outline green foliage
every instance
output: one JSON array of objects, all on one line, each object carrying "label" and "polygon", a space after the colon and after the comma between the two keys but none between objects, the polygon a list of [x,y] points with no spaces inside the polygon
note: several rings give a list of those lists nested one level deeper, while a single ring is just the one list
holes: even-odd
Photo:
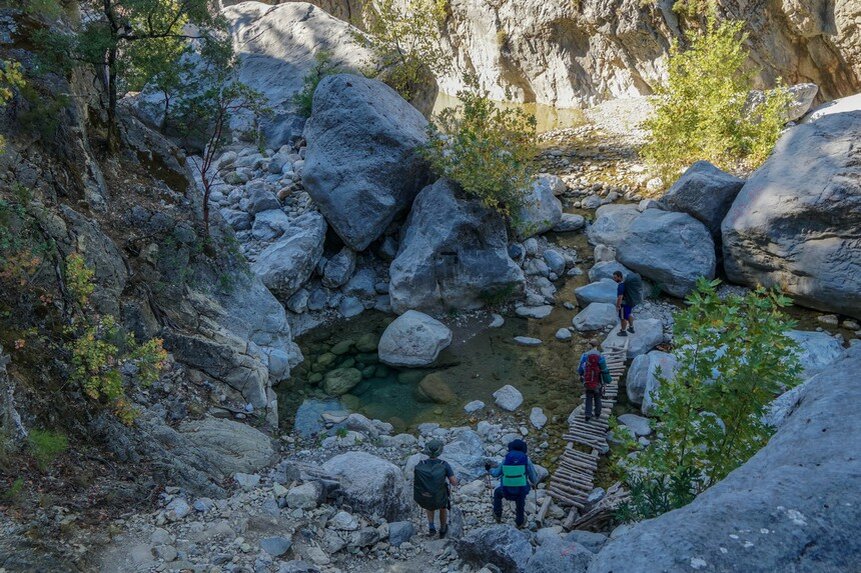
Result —
[{"label": "green foliage", "polygon": [[65,452],[68,448],[68,441],[65,435],[45,430],[34,429],[29,432],[28,439],[28,444],[32,455],[41,471],[45,471],[59,454]]},{"label": "green foliage", "polygon": [[[0,111],[11,100],[14,95],[14,90],[24,87],[25,83],[23,73],[19,62],[2,60],[0,63]],[[0,153],[5,146],[5,139],[0,134]]]},{"label": "green foliage", "polygon": [[345,428],[339,428],[338,430],[337,428],[335,435],[339,438],[346,438],[348,434],[348,430]]},{"label": "green foliage", "polygon": [[[56,70],[68,71],[73,62],[83,62],[92,66],[96,77],[102,82],[107,98],[106,107],[108,118],[108,144],[116,149],[117,137],[115,114],[117,102],[123,93],[140,88],[152,79],[166,95],[182,87],[182,55],[190,38],[203,43],[219,42],[217,30],[224,28],[224,22],[217,16],[219,7],[217,0],[81,0],[81,9],[92,13],[95,17],[87,18],[75,34],[67,35],[49,31],[41,31],[33,36],[47,62]],[[189,36],[187,24],[195,24],[200,32],[199,36]]]},{"label": "green foliage", "polygon": [[297,105],[299,113],[305,117],[309,117],[312,113],[313,96],[316,89],[322,79],[328,75],[340,73],[338,66],[331,61],[331,53],[326,51],[322,51],[315,54],[315,67],[303,78],[303,87],[301,91],[294,95],[293,102]]},{"label": "green foliage", "polygon": [[670,50],[667,83],[658,88],[656,110],[644,125],[651,133],[641,153],[660,173],[667,185],[676,179],[680,170],[698,160],[707,160],[727,170],[739,165],[751,168],[759,165],[771,151],[780,133],[790,97],[782,85],[766,93],[763,102],[753,106],[747,102],[748,94],[753,86],[753,72],[743,70],[749,53],[744,47],[747,36],[742,30],[745,23],[737,21],[718,22],[713,10],[702,33],[691,33],[686,36],[690,48],[682,50],[675,41]]},{"label": "green foliage", "polygon": [[161,339],[152,339],[139,345],[132,335],[123,336],[113,316],[99,314],[91,304],[91,298],[94,291],[94,273],[79,254],[73,254],[65,258],[65,285],[77,307],[65,332],[69,339],[66,345],[72,368],[69,380],[80,386],[89,398],[109,402],[118,417],[125,423],[131,423],[137,414],[127,399],[123,385],[123,368],[128,366],[137,373],[136,379],[139,384],[146,386],[157,380],[166,363],[167,355]]},{"label": "green foliage", "polygon": [[752,456],[769,438],[771,430],[762,420],[766,407],[776,395],[797,383],[800,370],[796,343],[786,334],[795,324],[780,311],[791,302],[778,291],[761,288],[745,296],[732,295],[722,299],[715,292],[720,280],[708,281],[701,278],[696,290],[687,298],[688,308],[676,315],[674,354],[680,365],[672,378],[658,374],[660,389],[655,408],[659,419],[656,434],[661,437],[627,467],[627,483],[637,494],[626,511],[634,518],[645,518],[682,505],[721,479]]},{"label": "green foliage", "polygon": [[24,291],[42,264],[48,246],[35,240],[31,229],[27,222],[26,204],[29,202],[30,190],[16,183],[12,187],[13,200],[9,201],[0,198],[0,284],[9,287],[13,290]]},{"label": "green foliage", "polygon": [[365,17],[370,23],[368,28],[370,46],[378,61],[377,68],[383,71],[382,79],[409,102],[429,79],[429,74],[439,76],[450,68],[450,58],[442,48],[439,25],[445,19],[448,9],[446,0],[382,0],[366,4],[367,9],[373,11]]},{"label": "green foliage", "polygon": [[23,492],[24,486],[24,479],[18,476],[0,498],[15,503],[19,500]]},{"label": "green foliage", "polygon": [[463,105],[443,110],[434,117],[428,128],[429,141],[423,152],[437,174],[457,182],[466,193],[478,198],[487,206],[507,215],[511,214],[522,201],[523,191],[530,181],[533,171],[533,159],[536,153],[536,118],[517,108],[504,108],[496,104],[484,93],[462,91],[457,94]]}]

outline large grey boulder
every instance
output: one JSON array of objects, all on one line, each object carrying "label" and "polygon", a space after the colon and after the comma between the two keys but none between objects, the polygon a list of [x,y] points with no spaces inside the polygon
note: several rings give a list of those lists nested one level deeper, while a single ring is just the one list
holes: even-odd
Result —
[{"label": "large grey boulder", "polygon": [[275,460],[276,454],[270,438],[258,430],[248,425],[225,419],[205,418],[182,423],[178,430],[194,448],[198,448],[198,454],[206,459],[226,475],[231,475],[238,472],[251,473],[258,471]]},{"label": "large grey boulder", "polygon": [[322,255],[326,232],[326,224],[322,216],[317,211],[311,211],[292,220],[289,227],[282,236],[260,253],[251,267],[252,272],[260,278],[269,290],[284,299],[296,292],[309,278]]},{"label": "large grey boulder", "polygon": [[439,321],[421,312],[409,310],[389,324],[381,336],[378,348],[379,358],[383,363],[394,366],[424,366],[434,363],[440,351],[449,345],[452,339],[452,334],[449,328]]},{"label": "large grey boulder", "polygon": [[616,325],[619,321],[619,316],[614,303],[604,302],[592,302],[572,319],[572,324],[578,331],[583,332],[602,330],[608,327]]},{"label": "large grey boulder", "polygon": [[678,367],[678,362],[672,354],[654,350],[638,356],[632,362],[626,374],[626,392],[630,402],[641,406],[642,414],[649,415],[654,413],[655,400],[660,386],[660,382],[657,377],[658,373],[663,377],[669,380],[673,378]]},{"label": "large grey boulder", "polygon": [[663,209],[686,213],[703,223],[709,230],[715,239],[719,238],[721,224],[736,197],[744,184],[743,180],[725,172],[707,161],[698,161],[689,167],[681,177],[672,185],[659,202]]},{"label": "large grey boulder", "polygon": [[455,474],[460,483],[468,483],[474,480],[480,479],[485,475],[484,462],[484,446],[481,437],[474,431],[467,429],[461,429],[454,433],[451,441],[445,444],[444,450],[440,458],[450,463]]},{"label": "large grey boulder", "polygon": [[552,537],[548,536],[540,545],[527,563],[526,570],[532,573],[585,573],[595,554],[577,543],[554,534]]},{"label": "large grey boulder", "polygon": [[610,279],[602,279],[574,289],[574,293],[579,306],[583,309],[593,303],[616,304],[618,284]]},{"label": "large grey boulder", "polygon": [[548,231],[561,222],[563,213],[561,202],[556,197],[556,192],[560,187],[564,190],[565,184],[559,177],[547,174],[542,174],[535,179],[524,193],[523,202],[513,218],[513,227],[519,238],[524,239]]},{"label": "large grey boulder", "polygon": [[302,176],[304,186],[334,230],[348,246],[357,251],[363,251],[371,242],[380,237],[395,218],[408,209],[428,178],[428,168],[418,151],[426,141],[426,119],[391,88],[381,82],[355,75],[339,74],[325,77],[314,92],[313,113],[306,126],[305,135],[308,142]]},{"label": "large grey boulder", "polygon": [[625,237],[630,226],[640,213],[636,205],[618,204],[609,204],[597,208],[595,221],[587,227],[586,231],[589,243],[595,245],[602,244],[611,247],[616,247]]},{"label": "large grey boulder", "polygon": [[861,211],[861,150],[858,145],[861,134],[861,110],[825,116],[813,122],[795,127],[782,136],[769,159],[748,179],[722,224],[724,264],[728,278],[734,282],[750,285],[779,285],[801,305],[861,318]]},{"label": "large grey boulder", "polygon": [[639,573],[645,571],[689,571],[698,567],[702,570],[725,572],[744,570],[749,573],[849,571],[857,569],[857,558],[861,551],[855,525],[861,521],[861,505],[851,501],[861,489],[861,458],[846,450],[861,440],[861,430],[856,413],[861,394],[856,374],[861,368],[861,346],[852,347],[833,367],[815,377],[815,391],[805,392],[797,407],[765,447],[744,464],[685,507],[637,524],[606,544],[590,567],[590,573]]},{"label": "large grey boulder", "polygon": [[488,300],[520,293],[523,289],[524,277],[522,270],[508,255],[505,221],[498,213],[484,206],[477,199],[467,199],[449,180],[442,179],[420,191],[413,204],[411,213],[403,230],[398,253],[390,268],[389,293],[393,310],[400,313],[410,309],[436,312],[457,309],[473,310],[482,307]]},{"label": "large grey boulder", "polygon": [[410,506],[407,502],[404,477],[398,467],[383,459],[364,452],[352,451],[334,457],[323,464],[322,468],[324,472],[340,479],[345,500],[356,509],[367,515],[377,515],[391,522],[407,519],[410,514]]},{"label": "large grey boulder", "polygon": [[514,527],[506,525],[494,525],[473,530],[464,537],[456,541],[455,546],[459,559],[479,569],[489,562],[497,567],[502,573],[524,573],[528,571],[527,564],[533,553],[532,546],[524,533]]},{"label": "large grey boulder", "polygon": [[624,278],[631,271],[626,267],[616,261],[602,261],[596,263],[588,272],[589,281],[595,282],[605,279],[612,279],[613,274],[618,271],[622,273]]},{"label": "large grey boulder", "polygon": [[343,247],[342,249],[326,262],[323,272],[322,280],[322,284],[329,288],[337,288],[347,283],[351,279],[356,266],[356,253],[347,247]]},{"label": "large grey boulder", "polygon": [[275,149],[301,136],[305,119],[296,116],[295,94],[303,89],[304,79],[317,65],[316,56],[323,51],[329,54],[330,61],[340,68],[357,70],[374,60],[372,51],[357,38],[358,30],[345,21],[339,20],[322,9],[304,2],[288,3],[272,6],[259,2],[244,2],[225,9],[222,13],[228,23],[238,60],[237,70],[238,80],[263,93],[274,113],[261,122],[268,146]]},{"label": "large grey boulder", "polygon": [[694,288],[699,277],[713,278],[715,274],[716,259],[714,243],[708,229],[700,222],[685,213],[668,212],[656,209],[647,209],[630,226],[625,237],[617,247],[617,259],[625,266],[656,282],[666,293],[678,297],[684,297]]}]

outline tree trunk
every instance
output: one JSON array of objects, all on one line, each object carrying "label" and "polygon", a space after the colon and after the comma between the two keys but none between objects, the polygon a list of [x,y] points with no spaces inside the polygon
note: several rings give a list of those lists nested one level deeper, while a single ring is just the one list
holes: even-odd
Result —
[{"label": "tree trunk", "polygon": [[107,147],[110,153],[118,152],[120,140],[116,115],[117,101],[117,77],[116,66],[117,52],[116,47],[111,47],[108,53],[108,103],[107,116],[108,120],[107,131]]}]

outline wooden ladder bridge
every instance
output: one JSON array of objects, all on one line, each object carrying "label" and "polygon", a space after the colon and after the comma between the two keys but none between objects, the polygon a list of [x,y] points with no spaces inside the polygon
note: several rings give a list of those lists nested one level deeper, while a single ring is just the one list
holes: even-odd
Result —
[{"label": "wooden ladder bridge", "polygon": [[[546,498],[539,512],[538,521],[543,520],[552,498],[561,506],[571,508],[564,524],[566,530],[575,526],[579,511],[586,507],[588,497],[594,488],[594,481],[600,454],[608,451],[609,445],[606,438],[609,427],[609,419],[618,395],[618,382],[625,371],[628,345],[628,339],[621,339],[618,344],[605,348],[603,353],[613,381],[605,387],[600,418],[593,418],[587,423],[582,415],[578,414],[570,419],[569,429],[562,437],[568,444],[557,462],[557,467],[550,480],[548,491],[550,495]],[[585,405],[585,391],[581,403]]]}]

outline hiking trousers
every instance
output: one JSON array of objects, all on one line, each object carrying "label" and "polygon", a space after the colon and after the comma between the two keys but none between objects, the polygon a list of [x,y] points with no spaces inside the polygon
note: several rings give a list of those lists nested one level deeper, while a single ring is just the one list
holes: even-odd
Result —
[{"label": "hiking trousers", "polygon": [[598,388],[591,390],[587,388],[585,391],[586,398],[585,399],[585,417],[599,417],[601,413],[602,407],[601,396],[602,390],[600,386]]},{"label": "hiking trousers", "polygon": [[525,522],[525,503],[528,491],[521,494],[514,495],[504,493],[502,486],[498,486],[494,491],[493,508],[494,515],[501,516],[502,512],[502,502],[503,498],[510,501],[514,501],[516,511],[515,522],[517,526],[522,526]]}]

